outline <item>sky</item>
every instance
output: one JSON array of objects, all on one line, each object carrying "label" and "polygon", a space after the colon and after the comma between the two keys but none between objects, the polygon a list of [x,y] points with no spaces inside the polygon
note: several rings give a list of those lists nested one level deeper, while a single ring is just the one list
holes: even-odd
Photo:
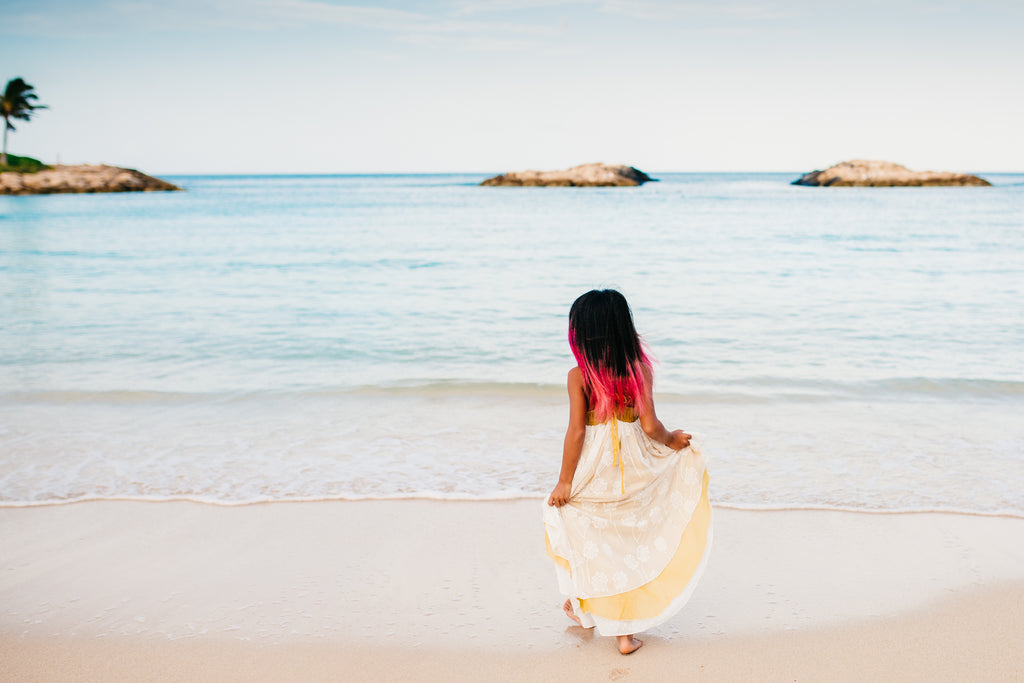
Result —
[{"label": "sky", "polygon": [[918,169],[988,172],[1024,170],[1024,1],[868,0],[847,3],[797,0],[466,0],[351,2],[328,0],[0,0],[0,81],[23,76],[49,108],[10,134],[9,151],[54,163],[108,163],[160,174],[484,172],[561,168],[592,161],[630,164],[646,171],[810,171],[852,158],[886,159]]}]

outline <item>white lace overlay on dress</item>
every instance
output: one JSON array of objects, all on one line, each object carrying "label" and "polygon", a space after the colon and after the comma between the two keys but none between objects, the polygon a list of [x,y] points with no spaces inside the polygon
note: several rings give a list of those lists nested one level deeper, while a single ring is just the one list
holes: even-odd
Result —
[{"label": "white lace overlay on dress", "polygon": [[[573,481],[570,502],[561,508],[545,506],[544,522],[549,542],[554,554],[569,561],[573,598],[583,599],[616,595],[648,584],[663,571],[671,559],[701,497],[705,464],[700,438],[695,435],[687,449],[676,451],[652,440],[644,433],[639,420],[610,422],[587,426],[581,456]],[[616,436],[620,448],[613,447]]]}]

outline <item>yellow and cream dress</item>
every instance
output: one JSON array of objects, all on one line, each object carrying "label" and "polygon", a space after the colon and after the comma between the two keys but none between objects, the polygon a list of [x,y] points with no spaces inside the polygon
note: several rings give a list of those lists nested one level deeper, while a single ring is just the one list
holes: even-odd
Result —
[{"label": "yellow and cream dress", "polygon": [[602,635],[625,635],[644,631],[666,621],[687,603],[703,570],[712,540],[712,513],[708,496],[708,479],[700,439],[695,436],[688,447],[678,452],[648,438],[636,416],[629,409],[603,423],[594,425],[593,414],[589,413],[582,452],[573,480],[571,498],[564,507],[544,506],[547,553],[555,562],[561,592],[569,597],[585,628],[595,626]]}]

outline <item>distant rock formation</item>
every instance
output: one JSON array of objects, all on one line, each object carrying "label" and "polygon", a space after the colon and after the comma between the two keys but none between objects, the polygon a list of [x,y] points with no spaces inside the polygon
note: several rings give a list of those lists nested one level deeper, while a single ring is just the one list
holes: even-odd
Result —
[{"label": "distant rock formation", "polygon": [[886,187],[909,186],[991,186],[989,182],[977,176],[947,172],[923,171],[912,171],[901,165],[890,162],[870,160],[852,160],[839,163],[823,171],[817,170],[806,174],[791,183],[797,185],[839,187]]},{"label": "distant rock formation", "polygon": [[103,165],[58,165],[51,168],[32,173],[0,172],[0,195],[52,194],[57,193],[92,193],[148,191],[181,191],[179,187],[165,181],[147,175],[135,170]]},{"label": "distant rock formation", "polygon": [[585,187],[637,186],[653,180],[646,174],[631,166],[590,163],[559,171],[533,171],[511,172],[490,178],[482,182],[481,186],[540,186]]}]

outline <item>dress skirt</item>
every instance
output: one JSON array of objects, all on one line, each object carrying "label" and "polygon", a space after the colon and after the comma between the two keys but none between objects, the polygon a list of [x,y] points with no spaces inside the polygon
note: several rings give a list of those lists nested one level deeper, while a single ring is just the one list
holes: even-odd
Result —
[{"label": "dress skirt", "polygon": [[564,507],[544,506],[543,517],[548,555],[554,562],[561,592],[569,598],[584,627],[595,627],[603,635],[627,635],[647,630],[669,619],[687,603],[704,568],[712,540],[712,512],[708,496],[708,476],[699,438],[695,436],[688,447],[678,452],[648,438],[638,419],[613,419],[601,424],[588,424],[581,455],[573,481],[570,500]]}]

